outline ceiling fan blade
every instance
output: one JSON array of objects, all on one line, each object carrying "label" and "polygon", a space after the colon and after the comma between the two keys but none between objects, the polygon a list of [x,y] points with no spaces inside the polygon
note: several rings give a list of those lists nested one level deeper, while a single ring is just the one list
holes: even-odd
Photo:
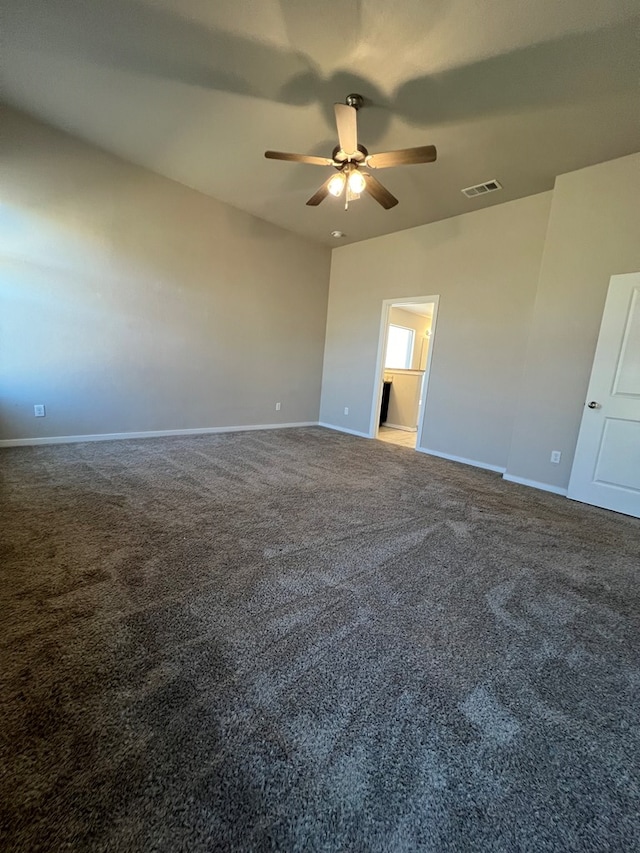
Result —
[{"label": "ceiling fan blade", "polygon": [[367,166],[374,168],[386,168],[395,166],[416,164],[434,162],[437,157],[437,152],[434,145],[425,146],[405,149],[377,154],[369,155],[366,159]]},{"label": "ceiling fan blade", "polygon": [[313,196],[306,202],[306,205],[311,206],[316,206],[320,204],[329,193],[329,188],[328,190],[329,183],[333,175],[323,183]]},{"label": "ceiling fan blade", "polygon": [[384,209],[389,209],[398,204],[398,200],[374,177],[369,174],[362,173],[365,180],[365,189]]},{"label": "ceiling fan blade", "polygon": [[340,149],[347,155],[351,155],[357,152],[357,110],[353,107],[337,102],[334,106]]},{"label": "ceiling fan blade", "polygon": [[265,151],[265,158],[278,160],[291,161],[322,166],[333,165],[333,160],[327,158],[316,156],[291,153],[274,151]]}]

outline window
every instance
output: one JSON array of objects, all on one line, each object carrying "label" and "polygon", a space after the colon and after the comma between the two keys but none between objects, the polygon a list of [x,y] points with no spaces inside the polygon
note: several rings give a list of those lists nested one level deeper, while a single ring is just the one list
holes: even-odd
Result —
[{"label": "window", "polygon": [[385,369],[410,369],[412,364],[412,359],[415,333],[413,329],[390,324],[388,330],[385,364]]}]

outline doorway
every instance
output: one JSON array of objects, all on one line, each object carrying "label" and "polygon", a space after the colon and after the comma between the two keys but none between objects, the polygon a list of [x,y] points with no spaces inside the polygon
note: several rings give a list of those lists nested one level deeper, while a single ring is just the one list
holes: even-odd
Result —
[{"label": "doorway", "polygon": [[429,373],[434,342],[438,300],[438,296],[424,296],[383,300],[370,428],[370,437],[414,450],[421,445]]}]

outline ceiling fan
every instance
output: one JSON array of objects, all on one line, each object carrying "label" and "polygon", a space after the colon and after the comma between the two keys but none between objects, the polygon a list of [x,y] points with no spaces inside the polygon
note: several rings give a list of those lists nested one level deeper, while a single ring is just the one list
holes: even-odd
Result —
[{"label": "ceiling fan", "polygon": [[361,168],[376,169],[432,162],[436,160],[437,153],[434,145],[417,147],[370,155],[365,147],[359,144],[357,138],[357,112],[363,103],[363,97],[357,94],[350,94],[344,104],[338,103],[334,104],[339,143],[333,151],[331,158],[274,151],[265,151],[265,158],[290,161],[322,166],[333,166],[338,172],[325,181],[305,204],[316,207],[330,194],[337,197],[345,193],[345,209],[351,200],[359,198],[362,192],[368,192],[385,210],[394,207],[399,201],[373,176]]}]

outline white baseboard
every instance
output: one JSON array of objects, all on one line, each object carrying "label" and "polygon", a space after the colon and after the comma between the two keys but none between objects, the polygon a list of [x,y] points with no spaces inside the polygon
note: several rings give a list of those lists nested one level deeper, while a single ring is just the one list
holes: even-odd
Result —
[{"label": "white baseboard", "polygon": [[507,481],[549,492],[566,497],[567,495],[567,489],[540,482],[518,477],[504,472],[503,479]]},{"label": "white baseboard", "polygon": [[387,422],[385,422],[379,426],[381,426],[399,430],[411,432],[417,432],[417,427],[411,427],[400,425],[395,424]]},{"label": "white baseboard", "polygon": [[58,444],[133,439],[159,437],[196,435],[205,434],[263,430],[315,426],[319,425],[317,421],[309,422],[231,426],[149,431],[102,434],[72,435],[0,440],[0,447],[9,447]]},{"label": "white baseboard", "polygon": [[317,425],[325,428],[356,436],[365,438],[369,439],[372,437],[368,434],[363,432],[350,429],[323,422],[319,422]]},{"label": "white baseboard", "polygon": [[424,448],[420,447],[416,447],[417,451],[452,461],[469,465],[501,474],[504,474],[505,468],[478,461]]}]

